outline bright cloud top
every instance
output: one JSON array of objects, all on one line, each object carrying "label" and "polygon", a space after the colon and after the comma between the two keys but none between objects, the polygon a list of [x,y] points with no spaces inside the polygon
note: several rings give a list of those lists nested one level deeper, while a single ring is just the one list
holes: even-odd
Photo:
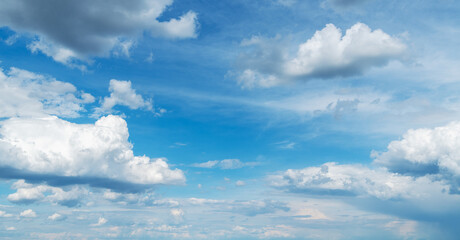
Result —
[{"label": "bright cloud top", "polygon": [[401,140],[394,141],[389,144],[386,152],[372,152],[376,163],[387,167],[390,171],[412,175],[416,176],[430,174],[436,174],[449,181],[455,186],[450,190],[454,192],[459,192],[458,185],[460,181],[460,122],[453,122],[448,125],[431,129],[426,128],[411,130],[404,134]]},{"label": "bright cloud top", "polygon": [[114,1],[108,4],[104,1],[51,1],[41,2],[26,0],[20,1],[3,1],[0,5],[0,25],[7,26],[20,34],[35,34],[39,38],[29,45],[31,52],[39,51],[51,57],[56,61],[73,66],[75,59],[86,60],[92,56],[106,56],[112,51],[118,51],[124,54],[129,54],[129,50],[136,38],[145,31],[155,37],[172,38],[192,38],[197,36],[197,15],[192,10],[176,19],[171,19],[167,21],[161,21],[157,20],[169,5],[173,4],[173,0],[148,1],[144,0],[134,1]]},{"label": "bright cloud top", "polygon": [[96,113],[100,112],[105,113],[110,113],[116,105],[126,106],[132,109],[144,109],[148,111],[153,111],[153,104],[151,99],[146,100],[133,89],[130,81],[120,81],[115,79],[111,79],[109,85],[110,96],[103,99],[101,107],[96,109]]},{"label": "bright cloud top", "polygon": [[325,28],[316,32],[312,37],[304,43],[300,44],[295,57],[291,58],[287,56],[288,54],[276,47],[274,49],[262,39],[258,38],[254,38],[250,40],[243,41],[242,46],[258,46],[271,53],[261,53],[257,51],[253,58],[245,61],[247,66],[245,70],[239,75],[237,80],[241,86],[246,88],[257,87],[270,87],[292,79],[330,78],[337,77],[347,77],[361,74],[365,71],[373,67],[383,66],[392,60],[399,60],[403,59],[407,48],[405,44],[397,38],[391,36],[379,29],[375,30],[371,30],[368,26],[362,23],[356,23],[342,35],[341,30],[332,24],[327,24]]},{"label": "bright cloud top", "polygon": [[88,177],[108,179],[139,184],[175,184],[184,182],[185,178],[182,171],[170,169],[164,158],[152,159],[145,156],[134,156],[132,149],[132,145],[128,140],[129,135],[126,121],[118,116],[109,115],[101,118],[94,124],[74,124],[56,117],[32,118],[12,118],[2,122],[0,130],[0,151],[2,156],[0,164],[5,167],[9,167],[33,173],[70,177]]}]

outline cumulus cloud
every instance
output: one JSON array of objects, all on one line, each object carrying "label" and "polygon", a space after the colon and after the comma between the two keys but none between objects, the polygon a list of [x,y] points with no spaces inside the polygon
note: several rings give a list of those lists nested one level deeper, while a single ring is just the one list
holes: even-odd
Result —
[{"label": "cumulus cloud", "polygon": [[[372,155],[375,159],[372,167],[355,164],[348,164],[326,163],[317,167],[309,167],[302,169],[291,169],[269,177],[270,182],[273,187],[290,192],[321,196],[321,195],[334,196],[347,202],[368,210],[394,215],[405,219],[431,221],[443,225],[443,229],[453,234],[458,234],[458,227],[451,222],[457,222],[460,210],[457,203],[460,199],[458,167],[460,159],[458,154],[460,130],[460,123],[453,122],[444,126],[431,129],[426,128],[410,130],[399,140],[391,142],[384,152],[373,152]],[[401,229],[404,234],[408,229]]]},{"label": "cumulus cloud", "polygon": [[76,67],[83,67],[76,60],[88,61],[92,56],[108,56],[110,52],[121,49],[129,56],[129,49],[136,38],[146,32],[156,37],[179,39],[196,37],[198,24],[196,12],[190,11],[181,16],[164,21],[158,20],[167,7],[172,4],[174,0],[149,1],[145,0],[127,1],[121,0],[112,2],[108,4],[104,1],[93,1],[89,0],[77,1],[49,1],[41,2],[26,0],[15,1],[10,0],[0,3],[0,26],[7,26],[18,34],[37,37],[28,47],[33,52],[39,51],[59,62]]},{"label": "cumulus cloud", "polygon": [[383,168],[373,169],[360,165],[339,165],[335,163],[326,163],[319,167],[310,167],[296,170],[292,169],[287,170],[283,174],[270,177],[272,186],[280,188],[285,188],[293,192],[300,192],[313,194],[328,195],[361,196],[370,196],[384,200],[393,199],[416,198],[422,196],[424,193],[439,192],[449,188],[442,182],[438,182],[428,177],[422,177],[416,178],[389,172]]},{"label": "cumulus cloud", "polygon": [[460,122],[451,122],[450,124],[432,129],[425,128],[417,129],[411,129],[404,134],[401,140],[394,141],[389,144],[386,151],[380,153],[375,151],[372,154],[375,163],[387,167],[390,171],[413,176],[436,175],[444,180],[449,181],[452,185],[451,192],[460,193],[459,185],[460,183]]},{"label": "cumulus cloud", "polygon": [[17,189],[16,192],[8,195],[7,198],[9,201],[18,204],[28,204],[40,201],[44,201],[69,207],[73,207],[79,205],[81,201],[84,196],[88,195],[88,190],[78,187],[73,187],[67,190],[67,191],[61,188],[44,185],[37,185],[27,184],[24,180],[20,180],[16,182],[11,186]]},{"label": "cumulus cloud", "polygon": [[20,217],[29,218],[33,218],[37,217],[36,213],[31,209],[27,209],[20,213]]},{"label": "cumulus cloud", "polygon": [[153,111],[153,104],[151,99],[145,99],[134,90],[130,81],[123,81],[112,79],[109,84],[109,88],[110,96],[103,99],[102,103],[100,108],[96,108],[95,115],[99,115],[103,113],[110,113],[116,105],[125,106],[131,109],[143,109],[149,111]]},{"label": "cumulus cloud", "polygon": [[333,24],[328,24],[322,30],[316,31],[312,38],[299,45],[296,56],[290,57],[287,49],[283,49],[276,44],[277,39],[267,40],[260,37],[254,37],[248,40],[244,40],[241,45],[251,49],[250,53],[245,53],[241,56],[239,65],[244,69],[237,75],[236,80],[243,88],[262,87],[271,87],[291,80],[300,79],[347,77],[358,75],[373,67],[385,66],[390,60],[402,60],[405,56],[407,47],[400,39],[391,36],[379,29],[373,30],[363,23],[356,23],[342,35],[342,31]]},{"label": "cumulus cloud", "polygon": [[230,169],[237,169],[249,166],[256,166],[260,163],[254,162],[243,162],[238,159],[225,159],[223,160],[214,160],[206,162],[192,164],[193,167],[204,168],[211,168]]},{"label": "cumulus cloud", "polygon": [[[119,184],[110,184],[110,181],[121,183],[142,184],[176,184],[183,183],[185,178],[181,170],[171,170],[164,158],[152,159],[146,156],[134,156],[132,149],[132,145],[128,140],[129,135],[126,121],[118,116],[109,115],[101,118],[93,124],[76,124],[51,116],[40,118],[11,118],[2,122],[0,128],[0,166],[17,170],[24,173],[42,176],[44,180],[61,177],[61,181],[72,179],[80,183],[91,183],[106,182],[105,187],[114,188]],[[10,174],[15,171],[8,171]]]},{"label": "cumulus cloud", "polygon": [[94,102],[94,97],[91,95],[82,91],[78,91],[75,86],[69,83],[59,81],[53,78],[13,67],[8,71],[4,71],[0,69],[0,118],[11,117],[21,117],[44,116],[48,114],[71,118],[80,116],[80,112],[85,112],[84,105],[90,103]]}]

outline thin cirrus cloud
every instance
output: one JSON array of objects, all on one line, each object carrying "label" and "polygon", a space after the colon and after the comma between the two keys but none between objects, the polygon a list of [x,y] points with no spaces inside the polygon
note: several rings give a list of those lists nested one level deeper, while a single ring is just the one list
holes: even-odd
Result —
[{"label": "thin cirrus cloud", "polygon": [[229,169],[237,169],[245,167],[256,166],[260,164],[257,162],[243,162],[238,159],[225,159],[223,160],[214,160],[201,163],[195,163],[191,165],[192,167],[203,168],[210,168]]},{"label": "thin cirrus cloud", "polygon": [[59,62],[74,67],[85,68],[74,60],[90,62],[91,57],[97,56],[102,57],[107,56],[112,52],[129,56],[129,51],[138,36],[145,32],[154,37],[168,38],[173,39],[193,38],[197,36],[198,21],[196,12],[190,11],[181,16],[165,21],[159,21],[158,19],[168,6],[172,5],[173,0],[149,1],[145,0],[127,1],[114,1],[109,4],[105,1],[93,1],[89,0],[79,1],[50,1],[40,2],[27,0],[0,2],[0,25],[9,27],[18,34],[28,36],[37,36],[27,47],[33,52],[41,52]]},{"label": "thin cirrus cloud", "polygon": [[277,45],[276,40],[269,40],[259,37],[255,37],[243,41],[241,45],[251,50],[240,56],[240,66],[243,70],[235,74],[237,82],[242,88],[271,87],[290,81],[298,79],[304,80],[316,78],[325,79],[339,77],[347,77],[359,75],[371,68],[385,66],[390,60],[405,60],[407,47],[400,39],[391,36],[379,29],[373,30],[364,23],[356,23],[342,35],[342,31],[333,24],[328,24],[322,30],[316,31],[312,38],[299,45],[295,57],[290,57],[286,50]]}]

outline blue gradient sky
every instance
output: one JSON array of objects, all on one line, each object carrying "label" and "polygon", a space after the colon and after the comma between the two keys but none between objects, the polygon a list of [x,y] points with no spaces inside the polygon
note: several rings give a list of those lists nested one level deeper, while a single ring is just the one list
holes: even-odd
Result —
[{"label": "blue gradient sky", "polygon": [[416,1],[334,0],[301,1],[295,0],[217,1],[69,1],[63,2],[22,0],[0,2],[0,178],[0,239],[355,239],[454,239],[458,236],[460,167],[460,131],[459,64],[460,10],[456,1]]}]

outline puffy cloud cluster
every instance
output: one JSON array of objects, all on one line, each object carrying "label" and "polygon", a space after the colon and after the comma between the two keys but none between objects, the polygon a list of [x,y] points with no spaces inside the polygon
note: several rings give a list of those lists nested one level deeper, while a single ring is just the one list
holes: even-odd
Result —
[{"label": "puffy cloud cluster", "polygon": [[134,156],[132,149],[132,145],[128,140],[129,135],[126,121],[118,116],[109,115],[101,118],[94,124],[76,124],[51,116],[40,118],[13,118],[3,121],[0,128],[0,166],[7,167],[30,173],[63,177],[103,179],[136,184],[159,184],[182,183],[185,178],[182,171],[170,169],[164,158],[152,159],[145,156]]},{"label": "puffy cloud cluster", "polygon": [[[115,189],[137,191],[151,184],[174,184],[183,183],[185,179],[182,171],[170,169],[164,158],[152,159],[145,156],[135,156],[132,150],[132,145],[128,140],[129,135],[126,121],[120,117],[111,115],[102,117],[93,124],[75,124],[58,117],[79,117],[81,112],[86,111],[84,105],[95,101],[94,97],[76,89],[74,85],[41,75],[12,67],[7,73],[0,71],[0,132],[0,172],[2,177],[38,181],[44,181],[53,186],[77,184],[84,184]],[[142,108],[152,110],[152,100],[146,100],[132,89],[129,81],[111,80],[109,88],[111,95],[103,100],[101,110],[109,112],[116,105],[125,105],[132,109]],[[59,199],[61,189],[44,186],[21,187],[13,194],[8,197],[10,201],[20,203],[39,201],[45,199],[45,193],[52,193],[58,203],[68,205],[66,197]],[[50,201],[51,195],[46,197]]]},{"label": "puffy cloud cluster", "polygon": [[373,152],[372,155],[375,159],[373,168],[366,166],[354,164],[346,164],[326,163],[318,167],[309,167],[302,169],[291,169],[270,177],[271,185],[281,190],[312,195],[333,195],[347,202],[368,210],[380,212],[408,219],[435,222],[442,225],[450,234],[458,234],[458,227],[452,222],[458,222],[460,209],[457,204],[460,199],[459,188],[459,170],[460,156],[459,152],[460,142],[460,123],[454,121],[448,125],[431,129],[426,128],[410,130],[399,140],[391,142],[384,152]]},{"label": "puffy cloud cluster", "polygon": [[121,0],[113,1],[109,4],[102,0],[64,1],[50,1],[40,2],[28,0],[9,0],[0,2],[0,26],[7,26],[19,34],[24,35],[35,35],[39,37],[28,46],[32,52],[39,51],[51,57],[56,61],[72,66],[83,67],[75,63],[76,59],[87,61],[93,56],[107,56],[112,50],[129,56],[129,50],[136,38],[144,32],[150,33],[153,37],[172,38],[194,38],[197,34],[197,13],[190,11],[181,16],[165,21],[158,20],[167,7],[172,4],[174,0],[163,0],[153,1],[143,0],[127,1]]},{"label": "puffy cloud cluster", "polygon": [[66,191],[64,189],[41,184],[37,185],[28,184],[23,180],[19,180],[13,184],[13,188],[17,188],[16,192],[8,195],[6,199],[13,203],[22,204],[28,204],[36,202],[40,202],[44,201],[65,206],[71,207],[79,205],[84,196],[88,195],[88,191],[83,188],[75,186],[71,188]]},{"label": "puffy cloud cluster", "polygon": [[78,117],[80,113],[85,111],[84,106],[86,104],[94,102],[94,97],[91,95],[82,91],[78,91],[75,86],[69,83],[58,81],[53,78],[37,74],[13,67],[8,71],[0,71],[0,118],[11,117],[22,117],[43,116],[50,114],[65,117]]},{"label": "puffy cloud cluster", "polygon": [[360,165],[339,165],[335,163],[327,163],[317,167],[311,167],[296,170],[290,169],[279,175],[271,176],[271,185],[280,188],[286,188],[293,192],[300,192],[312,194],[329,195],[360,196],[371,196],[382,200],[412,198],[418,198],[436,192],[441,193],[449,188],[441,182],[433,182],[433,179],[426,177],[415,178],[411,176],[406,176],[389,172],[383,168],[373,169]]},{"label": "puffy cloud cluster", "polygon": [[389,144],[386,151],[381,153],[375,152],[372,154],[375,158],[374,163],[387,167],[390,171],[413,176],[435,175],[451,183],[452,185],[451,191],[459,194],[460,172],[460,122],[453,122],[448,125],[431,129],[426,128],[410,130],[404,134],[401,140],[394,141]]},{"label": "puffy cloud cluster", "polygon": [[256,37],[242,42],[242,46],[251,46],[257,50],[242,56],[240,65],[245,69],[237,77],[238,82],[243,88],[262,87],[271,87],[290,80],[299,79],[347,77],[361,74],[372,67],[385,66],[390,60],[403,60],[407,46],[399,39],[391,36],[379,29],[373,30],[363,23],[356,23],[342,35],[341,30],[332,24],[327,24],[325,28],[316,32],[312,37],[304,43],[300,44],[295,57],[289,57],[286,50],[277,47],[275,43],[270,43],[260,37]]}]

